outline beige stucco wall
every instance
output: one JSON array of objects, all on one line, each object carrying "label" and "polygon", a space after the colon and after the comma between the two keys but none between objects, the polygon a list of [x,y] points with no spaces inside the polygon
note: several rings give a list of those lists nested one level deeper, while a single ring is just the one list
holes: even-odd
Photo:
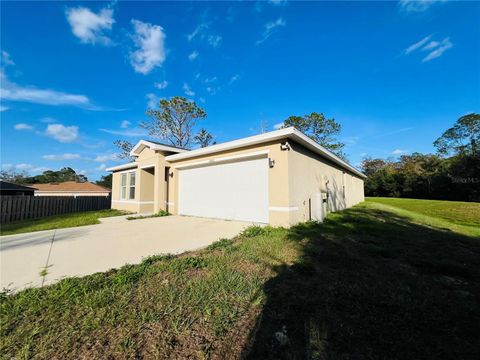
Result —
[{"label": "beige stucco wall", "polygon": [[[167,210],[174,215],[178,213],[177,204],[179,196],[179,172],[183,166],[231,156],[244,155],[262,151],[268,152],[268,157],[275,161],[274,167],[268,169],[269,179],[269,225],[287,227],[310,219],[311,197],[322,192],[328,192],[328,207],[330,211],[337,211],[354,205],[364,200],[363,187],[363,179],[332,163],[320,156],[293,142],[289,142],[291,150],[282,150],[280,144],[284,141],[275,141],[268,143],[252,146],[176,161],[167,162],[164,157],[168,155],[145,148],[136,160],[138,168],[129,170],[120,171],[113,174],[112,189],[112,207],[135,212],[156,212],[160,210]],[[136,171],[136,191],[134,200],[120,200],[120,188],[121,174],[130,171]],[[169,169],[168,184],[165,180],[165,168]]]},{"label": "beige stucco wall", "polygon": [[310,207],[314,197],[319,193],[324,192],[328,194],[328,211],[338,211],[352,206],[364,200],[363,185],[362,179],[322,157],[295,143],[290,142],[291,148],[289,152],[289,183],[290,205],[292,209],[290,213],[290,224],[306,221],[310,219]]},{"label": "beige stucco wall", "polygon": [[216,159],[235,155],[245,155],[253,152],[262,151],[268,151],[268,157],[275,161],[274,167],[269,169],[269,223],[274,226],[289,226],[289,214],[285,209],[289,206],[288,191],[288,156],[287,151],[280,150],[280,141],[258,145],[246,147],[193,158],[189,159],[172,162],[170,164],[170,173],[174,175],[170,179],[168,199],[169,205],[168,209],[170,213],[176,214],[178,212],[176,199],[178,199],[178,171],[177,167],[195,163],[203,161]]}]

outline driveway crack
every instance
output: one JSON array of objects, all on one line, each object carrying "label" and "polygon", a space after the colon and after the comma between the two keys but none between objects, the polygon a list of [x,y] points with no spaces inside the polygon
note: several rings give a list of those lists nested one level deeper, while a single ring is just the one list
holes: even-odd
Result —
[{"label": "driveway crack", "polygon": [[45,279],[48,274],[48,268],[52,266],[53,265],[49,265],[49,262],[53,246],[54,240],[55,240],[56,230],[54,230],[50,244],[50,245],[46,261],[45,266],[40,272],[40,276],[42,277],[42,281],[41,286],[42,288],[44,285]]}]

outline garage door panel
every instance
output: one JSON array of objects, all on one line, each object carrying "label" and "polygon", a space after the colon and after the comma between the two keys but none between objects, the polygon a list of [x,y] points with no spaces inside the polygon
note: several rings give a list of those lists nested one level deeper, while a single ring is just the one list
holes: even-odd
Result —
[{"label": "garage door panel", "polygon": [[268,158],[259,159],[180,170],[179,175],[179,214],[186,215],[268,223]]}]

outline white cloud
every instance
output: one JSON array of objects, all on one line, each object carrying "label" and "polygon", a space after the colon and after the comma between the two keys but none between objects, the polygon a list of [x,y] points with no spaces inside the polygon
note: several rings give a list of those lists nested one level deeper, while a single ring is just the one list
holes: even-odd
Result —
[{"label": "white cloud", "polygon": [[188,55],[188,59],[191,61],[195,60],[198,56],[200,54],[196,51],[194,51]]},{"label": "white cloud", "polygon": [[30,125],[23,123],[18,123],[20,124],[16,124],[14,127],[15,130],[33,130],[33,127]]},{"label": "white cloud", "polygon": [[405,49],[405,54],[409,54],[417,50],[425,52],[429,52],[422,60],[422,62],[427,62],[443,55],[444,52],[453,47],[453,43],[451,42],[449,36],[440,41],[430,40],[433,35],[429,35],[421,40]]},{"label": "white cloud", "polygon": [[78,126],[65,126],[61,124],[48,124],[46,131],[46,135],[51,137],[63,143],[70,143],[78,139],[79,135],[78,130]]},{"label": "white cloud", "polygon": [[193,92],[187,83],[184,83],[183,85],[183,89],[186,95],[189,96],[195,96],[195,92]]},{"label": "white cloud", "polygon": [[80,159],[81,157],[79,154],[75,153],[63,153],[65,154],[52,155],[43,155],[42,158],[46,160],[54,161],[65,160],[73,160]]},{"label": "white cloud", "polygon": [[408,13],[416,13],[425,11],[431,7],[432,5],[436,4],[447,1],[445,0],[400,0],[398,4],[401,10]]},{"label": "white cloud", "polygon": [[222,40],[222,37],[219,35],[209,35],[207,41],[208,43],[215,48],[219,46]]},{"label": "white cloud", "polygon": [[26,163],[21,163],[19,164],[2,164],[2,168],[13,168],[17,170],[29,172],[40,173],[49,169],[45,167],[41,167]]},{"label": "white cloud", "polygon": [[283,122],[279,123],[278,123],[273,126],[274,129],[277,130],[282,128],[284,124]]},{"label": "white cloud", "polygon": [[207,84],[209,83],[213,83],[213,82],[217,81],[217,77],[215,76],[210,78],[205,78],[204,82]]},{"label": "white cloud", "polygon": [[414,51],[421,47],[428,42],[431,37],[431,35],[428,35],[419,41],[411,45],[407,48],[405,50],[405,54],[409,54]]},{"label": "white cloud", "polygon": [[165,46],[165,40],[166,36],[161,26],[148,23],[144,23],[138,20],[133,19],[132,22],[135,32],[132,36],[134,42],[137,49],[129,54],[131,64],[137,73],[146,74],[150,73],[155,67],[160,67],[166,59]]},{"label": "white cloud", "polygon": [[128,128],[131,123],[131,122],[127,120],[123,120],[120,125],[121,128]]},{"label": "white cloud", "polygon": [[200,102],[205,103],[206,102],[205,98],[201,97],[199,99]]},{"label": "white cloud", "polygon": [[0,112],[6,111],[10,109],[9,108],[5,106],[1,105],[0,106]]},{"label": "white cloud", "polygon": [[1,51],[1,66],[15,65],[15,64],[11,58],[9,53],[5,51]]},{"label": "white cloud", "polygon": [[73,34],[83,43],[89,43],[93,44],[97,43],[105,45],[111,44],[111,41],[109,37],[105,35],[105,30],[110,30],[115,22],[113,18],[113,10],[107,8],[101,9],[99,13],[97,14],[93,12],[89,9],[84,7],[78,7],[76,8],[67,8],[66,13],[67,19],[71,27]]},{"label": "white cloud", "polygon": [[103,171],[108,167],[104,164],[100,164],[99,166],[95,168],[95,170],[99,171]]},{"label": "white cloud", "polygon": [[146,96],[147,100],[148,98],[147,107],[150,109],[157,108],[160,98],[154,94],[153,93],[150,93],[146,94]]},{"label": "white cloud", "polygon": [[277,6],[284,6],[287,2],[287,0],[268,0],[269,3]]},{"label": "white cloud", "polygon": [[158,89],[164,89],[168,86],[168,82],[164,80],[162,82],[158,82],[154,83],[154,86]]},{"label": "white cloud", "polygon": [[70,94],[58,91],[46,89],[40,89],[32,87],[21,86],[9,81],[5,74],[0,70],[0,97],[2,100],[19,101],[50,105],[70,105],[92,110],[100,110],[100,108],[93,105],[87,96],[79,94]]},{"label": "white cloud", "polygon": [[281,17],[280,17],[276,20],[268,23],[263,27],[265,28],[261,39],[256,42],[257,46],[265,41],[281,27],[285,27],[286,25],[286,21]]},{"label": "white cloud", "polygon": [[120,160],[119,159],[117,154],[107,154],[105,155],[99,155],[93,160],[97,162],[103,162]]},{"label": "white cloud", "polygon": [[201,23],[195,28],[193,32],[187,35],[188,42],[193,40],[197,37],[204,37],[204,33],[206,29],[207,30],[209,26],[207,23]]},{"label": "white cloud", "polygon": [[425,47],[424,50],[432,50],[427,56],[422,59],[422,62],[427,62],[443,55],[444,52],[453,47],[453,44],[448,37],[444,39],[440,42],[432,42]]},{"label": "white cloud", "polygon": [[406,154],[407,152],[408,154],[408,151],[403,149],[396,149],[390,153],[393,155],[397,155],[397,156]]},{"label": "white cloud", "polygon": [[187,35],[187,38],[190,42],[197,38],[201,40],[205,40],[208,44],[215,48],[219,46],[221,44],[222,38],[221,36],[217,34],[213,34],[213,33],[209,31],[210,25],[207,23],[201,23],[195,28],[193,32]]},{"label": "white cloud", "polygon": [[147,135],[147,132],[143,129],[137,129],[139,128],[134,129],[120,130],[114,130],[101,128],[98,130],[112,135],[114,135],[128,137],[142,137]]},{"label": "white cloud", "polygon": [[235,75],[230,78],[230,79],[229,83],[231,84],[235,82],[240,79],[240,75],[238,74]]}]

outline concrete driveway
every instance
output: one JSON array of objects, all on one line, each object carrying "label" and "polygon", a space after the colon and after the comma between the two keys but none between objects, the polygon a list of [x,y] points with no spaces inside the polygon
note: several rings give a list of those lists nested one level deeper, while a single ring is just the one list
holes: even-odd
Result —
[{"label": "concrete driveway", "polygon": [[102,219],[102,224],[5,236],[0,237],[0,284],[2,289],[6,288],[16,290],[31,286],[40,286],[53,283],[64,277],[82,276],[141,262],[142,258],[157,254],[175,254],[204,247],[221,238],[232,238],[249,224],[241,222],[177,216],[160,217],[129,221],[121,217]]}]

